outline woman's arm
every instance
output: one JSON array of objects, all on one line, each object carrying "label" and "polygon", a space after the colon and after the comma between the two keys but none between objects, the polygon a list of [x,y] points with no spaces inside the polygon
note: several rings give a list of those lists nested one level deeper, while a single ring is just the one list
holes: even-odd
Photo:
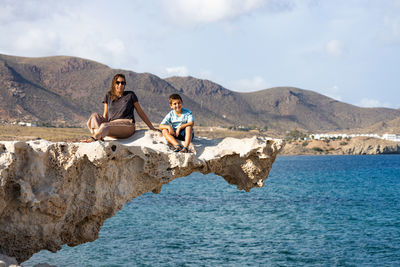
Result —
[{"label": "woman's arm", "polygon": [[107,103],[104,103],[104,107],[103,116],[107,121],[108,119],[108,107]]},{"label": "woman's arm", "polygon": [[144,112],[141,107],[138,101],[134,103],[134,106],[137,112],[140,117],[146,124],[151,130],[157,130],[152,124],[145,113]]}]

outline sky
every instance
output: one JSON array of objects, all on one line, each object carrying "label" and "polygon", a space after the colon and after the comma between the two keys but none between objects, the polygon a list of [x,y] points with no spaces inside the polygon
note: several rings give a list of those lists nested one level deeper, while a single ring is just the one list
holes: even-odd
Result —
[{"label": "sky", "polygon": [[190,76],[215,82],[230,90],[242,92],[251,92],[278,86],[290,86],[314,91],[347,103],[364,107],[379,107],[400,108],[400,0],[174,0],[56,0],[0,0],[0,54],[31,57],[63,55],[80,57],[97,61],[110,67],[142,73],[151,73],[163,78],[174,76]]}]

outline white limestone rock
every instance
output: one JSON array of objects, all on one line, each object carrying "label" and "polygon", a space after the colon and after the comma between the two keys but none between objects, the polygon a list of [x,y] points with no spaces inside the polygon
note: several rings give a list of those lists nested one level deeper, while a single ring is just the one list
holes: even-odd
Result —
[{"label": "white limestone rock", "polygon": [[75,246],[87,242],[96,240],[101,227],[106,219],[111,217],[128,202],[146,192],[159,193],[163,185],[176,178],[183,177],[198,171],[204,174],[215,173],[240,189],[248,191],[252,188],[262,186],[278,153],[285,144],[282,140],[257,137],[242,139],[226,138],[222,140],[210,140],[196,137],[189,149],[194,153],[176,153],[172,151],[160,133],[155,131],[137,131],[133,137],[122,140],[108,140],[104,142],[84,143],[54,143],[43,140],[24,142],[0,142],[0,253],[14,257],[20,262],[27,260],[35,253],[43,249],[55,252],[63,245]]},{"label": "white limestone rock", "polygon": [[19,266],[16,259],[12,257],[8,257],[10,256],[0,254],[0,267],[19,267]]}]

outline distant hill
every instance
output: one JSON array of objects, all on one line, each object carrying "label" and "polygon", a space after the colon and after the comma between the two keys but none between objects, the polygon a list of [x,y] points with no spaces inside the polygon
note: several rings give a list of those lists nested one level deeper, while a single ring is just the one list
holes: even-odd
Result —
[{"label": "distant hill", "polygon": [[215,111],[224,116],[231,122],[235,124],[250,125],[265,125],[270,128],[283,129],[299,129],[307,131],[319,132],[329,131],[344,130],[367,127],[377,122],[388,121],[400,116],[399,110],[384,108],[363,108],[341,102],[312,91],[289,87],[280,87],[272,88],[250,93],[240,93],[231,91],[219,85],[207,80],[201,80],[191,77],[173,77],[165,79],[169,83],[195,101],[203,103],[202,105],[207,108]]},{"label": "distant hill", "polygon": [[63,56],[39,58],[29,58],[0,55],[0,100],[3,104],[0,108],[1,120],[13,121],[17,120],[63,124],[84,124],[91,112],[102,112],[103,106],[102,102],[104,95],[109,89],[110,83],[114,73],[124,73],[127,77],[127,90],[133,90],[138,95],[141,106],[154,123],[158,123],[169,110],[168,95],[178,93],[182,95],[185,106],[193,110],[197,125],[248,126],[266,127],[281,132],[294,129],[315,132],[335,131],[369,127],[375,124],[394,120],[400,117],[400,110],[384,108],[363,108],[343,103],[314,92],[290,87],[277,87],[250,93],[235,92],[211,81],[187,77],[173,77],[162,79],[149,73],[137,73],[132,71],[112,69],[105,65],[81,58]]},{"label": "distant hill", "polygon": [[[185,95],[194,101],[200,104],[201,110],[211,110],[217,114],[230,125],[260,125],[265,123],[252,116],[252,108],[241,95],[241,94],[227,89],[211,81],[198,79],[191,77],[173,77],[164,79],[173,86],[181,93]],[[249,117],[255,119],[249,121]]]},{"label": "distant hill", "polygon": [[385,108],[363,108],[341,102],[315,92],[296,88],[284,87],[278,87],[252,93],[242,94],[247,101],[253,105],[254,112],[262,116],[278,120],[283,121],[291,122],[301,129],[316,131],[346,130],[354,128],[363,128],[377,122],[393,119],[400,116],[397,110]]},{"label": "distant hill", "polygon": [[[117,73],[126,74],[127,82],[126,90],[132,90],[138,95],[139,101],[146,113],[153,122],[159,122],[170,109],[168,103],[168,95],[179,92],[167,82],[154,75],[147,73],[140,74],[131,71],[112,69],[102,64],[92,61],[79,58],[62,56],[41,58],[28,58],[0,55],[0,101],[5,104],[0,107],[0,114],[2,119],[11,121],[16,120],[48,122],[52,123],[83,124],[92,112],[103,112],[103,106],[102,101],[105,94],[109,89],[112,77]],[[199,123],[205,123],[210,120],[218,124],[223,122],[212,112],[204,110],[201,116],[197,118]],[[199,104],[183,96],[185,103],[195,111],[200,111]]]},{"label": "distant hill", "polygon": [[400,117],[396,117],[398,118],[388,121],[382,121],[374,124],[363,129],[361,130],[364,132],[368,132],[380,134],[390,133],[393,134],[400,134]]}]

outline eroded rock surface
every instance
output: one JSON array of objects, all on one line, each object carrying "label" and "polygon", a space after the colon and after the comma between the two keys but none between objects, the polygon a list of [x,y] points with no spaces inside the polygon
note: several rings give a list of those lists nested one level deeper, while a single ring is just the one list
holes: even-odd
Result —
[{"label": "eroded rock surface", "polygon": [[338,140],[312,140],[308,141],[298,140],[289,142],[280,153],[282,155],[316,155],[320,154],[343,155],[365,155],[388,154],[400,154],[400,143],[392,141],[369,137],[354,137],[349,140],[345,139]]},{"label": "eroded rock surface", "polygon": [[190,148],[194,153],[176,153],[172,152],[159,132],[151,131],[139,131],[132,137],[124,140],[89,143],[53,143],[43,140],[24,142],[0,142],[0,253],[14,257],[20,262],[27,260],[35,253],[43,249],[55,252],[65,244],[73,246],[97,239],[100,228],[106,219],[111,217],[128,202],[146,192],[160,193],[162,186],[177,178],[182,177],[198,171],[204,174],[215,173],[221,176],[231,184],[237,185],[238,189],[249,191],[251,188],[263,186],[278,152],[285,145],[281,140],[256,137],[245,139],[226,138],[222,140],[211,140],[196,138]]}]

